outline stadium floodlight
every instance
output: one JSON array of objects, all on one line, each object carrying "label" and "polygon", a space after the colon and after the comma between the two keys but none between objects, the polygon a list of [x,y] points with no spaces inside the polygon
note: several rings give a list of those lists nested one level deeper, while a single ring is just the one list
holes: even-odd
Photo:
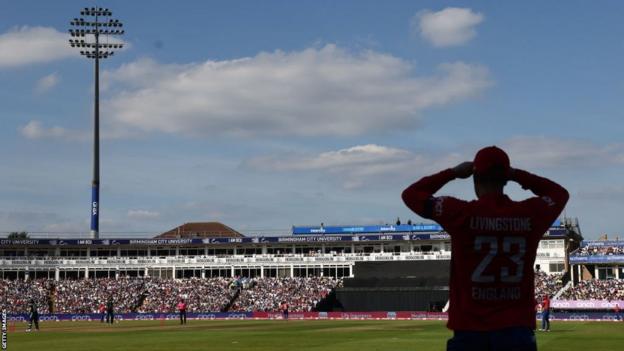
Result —
[{"label": "stadium floodlight", "polygon": [[114,27],[123,27],[123,25],[119,20],[111,18],[112,12],[106,8],[95,7],[85,8],[80,11],[81,18],[74,18],[70,23],[71,27],[68,32],[73,39],[69,39],[69,45],[72,47],[82,48],[79,53],[89,59],[94,59],[95,67],[94,126],[93,157],[93,171],[91,211],[91,237],[95,239],[99,238],[99,215],[100,211],[99,198],[100,173],[99,164],[99,60],[107,58],[114,55],[114,50],[123,49],[123,44],[120,40],[116,40],[116,36],[124,35],[125,30],[110,30]]}]

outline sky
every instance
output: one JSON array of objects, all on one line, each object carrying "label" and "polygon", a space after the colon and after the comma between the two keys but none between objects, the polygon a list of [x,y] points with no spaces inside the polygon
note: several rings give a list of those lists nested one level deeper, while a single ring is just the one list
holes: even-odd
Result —
[{"label": "sky", "polygon": [[[622,234],[619,217],[624,211],[624,155],[622,106],[624,99],[624,42],[623,1],[584,2],[394,1],[63,1],[1,0],[0,13],[0,232],[23,231],[81,236],[89,232],[91,192],[94,76],[93,63],[68,46],[69,23],[86,6],[107,7],[124,24],[123,49],[101,62],[101,164],[100,227],[101,236],[155,235],[187,222],[220,221],[244,233],[288,233],[292,225],[357,225],[393,223],[397,219],[428,222],[407,210],[400,197],[402,190],[419,178],[471,159],[482,146],[498,145],[508,152],[513,166],[550,178],[565,186],[572,195],[564,215],[578,218],[585,239]],[[471,180],[456,180],[444,187],[439,194],[475,199]],[[533,195],[510,183],[505,190],[517,201]]]}]

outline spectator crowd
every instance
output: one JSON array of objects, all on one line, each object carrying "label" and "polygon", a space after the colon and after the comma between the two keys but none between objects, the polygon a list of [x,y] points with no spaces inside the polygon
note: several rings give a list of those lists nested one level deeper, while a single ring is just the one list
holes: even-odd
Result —
[{"label": "spectator crowd", "polygon": [[282,304],[286,303],[290,311],[297,312],[303,312],[312,311],[318,303],[337,286],[339,281],[331,278],[321,277],[294,277],[290,278],[262,278],[252,280],[249,287],[242,289],[238,298],[229,310],[239,312],[264,311],[277,311]]},{"label": "spectator crowd", "polygon": [[[116,313],[142,312],[149,313],[169,313],[176,312],[176,305],[181,299],[185,300],[188,312],[210,312],[227,311],[240,312],[263,311],[278,311],[284,303],[288,304],[290,312],[302,312],[314,310],[317,304],[335,288],[341,286],[342,281],[327,277],[249,278],[228,278],[218,277],[202,279],[198,278],[172,279],[144,278],[122,278],[117,279],[65,280],[58,281],[43,279],[25,281],[21,280],[0,280],[0,305],[4,306],[9,313],[26,313],[31,300],[35,301],[40,313],[97,313],[98,307],[112,298]],[[563,300],[624,300],[624,280],[590,280],[582,281],[564,292],[558,299]],[[535,275],[535,294],[539,297],[546,295],[552,296],[562,288],[562,274],[549,275],[538,270]]]},{"label": "spectator crowd", "polygon": [[182,298],[186,302],[188,312],[204,312],[211,311],[218,312],[223,310],[230,302],[234,295],[234,291],[228,287],[234,279],[217,277],[208,279],[192,278],[176,280],[170,279],[147,279],[145,285],[145,298],[140,308],[136,312],[165,313],[176,312],[175,306]]},{"label": "spectator crowd", "polygon": [[563,274],[547,274],[544,272],[539,270],[535,272],[535,296],[540,298],[547,295],[552,298],[563,286]]},{"label": "spectator crowd", "polygon": [[57,281],[45,279],[31,280],[0,280],[1,305],[5,307],[9,313],[26,313],[30,302],[34,300],[41,314],[53,313],[97,313],[99,306],[112,299],[116,313],[142,312],[149,313],[169,313],[176,312],[176,305],[181,299],[185,300],[188,312],[205,312],[234,311],[277,311],[282,303],[287,302],[291,311],[311,311],[338,283],[337,279],[318,277],[301,278],[227,278],[219,277],[203,279],[199,278],[171,279],[143,278],[122,278],[117,279],[63,280]]},{"label": "spectator crowd", "polygon": [[581,256],[604,255],[624,255],[624,246],[584,246],[579,249],[575,254]]},{"label": "spectator crowd", "polygon": [[624,300],[624,280],[621,279],[617,280],[589,280],[581,281],[575,286],[563,292],[563,294],[558,298],[561,300],[605,300],[609,301],[618,300]]}]

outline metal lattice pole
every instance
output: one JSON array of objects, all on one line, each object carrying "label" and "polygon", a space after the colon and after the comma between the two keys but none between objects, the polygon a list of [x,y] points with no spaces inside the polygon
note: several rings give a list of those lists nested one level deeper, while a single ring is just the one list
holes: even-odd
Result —
[{"label": "metal lattice pole", "polygon": [[[114,50],[123,48],[123,44],[119,41],[113,39],[113,43],[109,43],[109,38],[114,38],[124,34],[123,25],[119,20],[111,18],[112,13],[109,9],[92,7],[90,8],[85,8],[79,13],[84,17],[78,18],[74,18],[70,23],[72,27],[68,30],[72,38],[68,40],[71,47],[77,47],[81,49],[80,54],[90,59],[94,59],[95,66],[94,113],[93,167],[92,193],[91,210],[91,237],[96,240],[99,236],[99,214],[100,210],[99,201],[100,169],[99,171],[99,61],[108,57],[114,55]],[[105,38],[104,43],[101,42]]]}]

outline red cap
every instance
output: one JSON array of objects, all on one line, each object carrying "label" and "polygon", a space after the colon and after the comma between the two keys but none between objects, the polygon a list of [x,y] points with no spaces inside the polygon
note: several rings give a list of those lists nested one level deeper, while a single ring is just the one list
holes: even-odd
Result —
[{"label": "red cap", "polygon": [[510,170],[510,161],[508,155],[501,149],[495,146],[489,146],[478,151],[473,162],[474,170],[474,174],[489,177],[507,180]]}]

